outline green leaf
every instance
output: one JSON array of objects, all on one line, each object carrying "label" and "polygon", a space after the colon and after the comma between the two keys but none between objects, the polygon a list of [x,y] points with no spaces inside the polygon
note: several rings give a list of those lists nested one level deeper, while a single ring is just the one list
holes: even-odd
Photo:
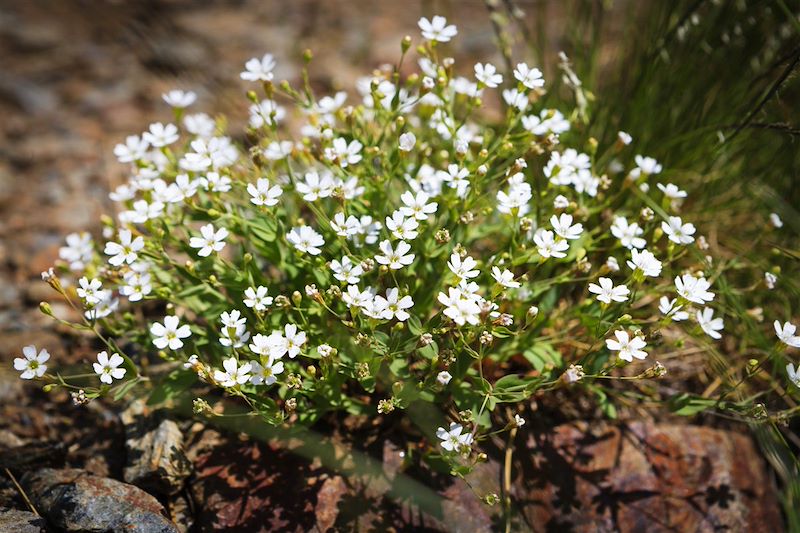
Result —
[{"label": "green leaf", "polygon": [[716,405],[717,401],[713,399],[699,397],[691,395],[687,393],[682,393],[671,397],[668,401],[668,405],[671,411],[680,416],[692,416],[711,408]]},{"label": "green leaf", "polygon": [[190,388],[197,380],[197,376],[194,372],[182,369],[177,369],[172,372],[153,390],[148,399],[147,405],[157,405],[174,398]]}]

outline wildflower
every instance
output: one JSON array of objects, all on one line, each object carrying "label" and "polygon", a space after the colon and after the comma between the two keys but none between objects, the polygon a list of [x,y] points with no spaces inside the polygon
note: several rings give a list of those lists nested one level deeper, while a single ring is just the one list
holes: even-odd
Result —
[{"label": "wildflower", "polygon": [[234,356],[224,360],[222,364],[224,371],[214,370],[213,379],[225,388],[233,387],[247,383],[250,379],[250,374],[252,366],[251,363],[244,363],[240,365]]},{"label": "wildflower", "polygon": [[396,210],[390,217],[386,217],[386,228],[390,231],[395,238],[402,240],[412,240],[416,238],[418,234],[417,230],[419,225],[415,217],[406,218],[402,211]]},{"label": "wildflower", "polygon": [[23,357],[14,359],[13,363],[15,370],[22,372],[19,378],[28,380],[42,377],[46,371],[47,367],[44,363],[48,361],[50,357],[49,353],[45,348],[37,352],[36,345],[29,345],[22,348]]},{"label": "wildflower", "polygon": [[319,346],[318,345],[317,350],[318,354],[323,358],[329,358],[333,356],[337,353],[337,350],[331,346],[327,344],[323,344]]},{"label": "wildflower", "polygon": [[457,29],[455,25],[448,25],[445,17],[436,15],[430,20],[422,16],[418,21],[418,25],[424,38],[432,41],[447,42],[457,34]]},{"label": "wildflower", "polygon": [[779,340],[788,346],[798,348],[800,348],[800,336],[796,336],[795,333],[797,329],[795,325],[789,322],[784,322],[782,326],[778,320],[775,320],[773,325],[777,336]]},{"label": "wildflower", "polygon": [[506,269],[501,271],[496,265],[492,269],[492,275],[496,282],[501,285],[508,288],[518,288],[522,285],[520,283],[514,280],[514,276],[512,272]]},{"label": "wildflower", "polygon": [[546,230],[540,228],[533,236],[534,243],[537,245],[537,250],[540,256],[545,259],[550,257],[557,258],[562,258],[566,257],[565,251],[570,247],[566,240],[555,240],[554,235],[552,231]]},{"label": "wildflower", "polygon": [[721,339],[721,334],[717,332],[722,330],[724,326],[724,321],[721,317],[713,318],[714,313],[713,309],[706,307],[701,311],[696,311],[696,320],[706,334],[715,339]]},{"label": "wildflower", "polygon": [[661,183],[657,183],[657,187],[663,192],[666,197],[674,200],[679,199],[686,198],[687,195],[686,191],[679,189],[675,184],[669,183],[665,185]]},{"label": "wildflower", "polygon": [[187,338],[191,336],[191,328],[187,325],[180,325],[178,316],[170,315],[164,318],[163,324],[159,323],[155,323],[151,325],[150,332],[154,336],[153,343],[159,350],[168,347],[172,350],[177,350],[183,347],[184,343],[181,339]]},{"label": "wildflower", "polygon": [[272,100],[262,100],[261,102],[250,106],[249,111],[249,125],[254,128],[260,128],[266,125],[273,126],[278,124],[285,116],[285,109]]},{"label": "wildflower", "polygon": [[312,228],[308,226],[300,226],[292,229],[286,236],[287,241],[295,247],[298,251],[312,255],[319,255],[321,251],[320,247],[325,244],[323,237]]},{"label": "wildflower", "polygon": [[254,385],[272,385],[277,381],[276,376],[284,372],[284,363],[270,356],[264,365],[257,361],[253,361],[249,362],[251,375],[249,379],[250,383]]},{"label": "wildflower", "polygon": [[637,169],[636,178],[641,173],[648,175],[659,174],[662,170],[662,166],[654,158],[642,156],[637,154],[634,159],[637,166],[636,171]]},{"label": "wildflower", "polygon": [[279,160],[288,157],[291,153],[294,147],[293,143],[290,141],[272,141],[264,151],[264,156],[269,160]]},{"label": "wildflower", "polygon": [[152,219],[158,218],[162,213],[164,209],[164,204],[158,201],[148,202],[145,200],[139,200],[133,203],[133,210],[126,211],[120,214],[119,218],[121,222],[128,222],[136,224],[143,224]]},{"label": "wildflower", "polygon": [[615,339],[606,339],[606,347],[610,350],[619,352],[618,357],[623,360],[630,362],[635,358],[640,360],[647,358],[647,353],[641,349],[647,347],[645,341],[636,335],[631,339],[627,331],[622,330],[618,330],[614,332]]},{"label": "wildflower", "polygon": [[518,428],[524,426],[526,422],[524,418],[522,418],[519,414],[515,414],[514,417],[514,425]]},{"label": "wildflower", "polygon": [[245,63],[245,71],[241,72],[240,75],[241,79],[248,81],[271,81],[273,78],[273,71],[276,65],[272,54],[266,54],[260,59],[256,58],[252,58]]},{"label": "wildflower", "polygon": [[408,152],[412,151],[415,145],[416,141],[416,137],[413,132],[406,132],[401,134],[399,138],[399,148],[401,151]]},{"label": "wildflower", "polygon": [[630,290],[624,285],[614,286],[611,279],[604,277],[599,277],[599,285],[597,284],[591,283],[588,288],[589,292],[597,295],[597,300],[606,304],[610,304],[612,301],[619,302],[627,301]]},{"label": "wildflower", "polygon": [[573,216],[565,213],[563,213],[559,216],[553,215],[550,220],[550,222],[556,234],[562,238],[570,240],[579,238],[579,237],[583,230],[582,224],[578,224],[572,225],[573,220]]},{"label": "wildflower", "polygon": [[607,259],[605,264],[609,271],[613,272],[617,272],[621,269],[620,268],[619,264],[616,258],[610,255]]},{"label": "wildflower", "polygon": [[124,360],[118,353],[114,353],[109,357],[107,351],[102,351],[97,354],[97,362],[93,363],[93,368],[95,372],[99,377],[100,381],[110,385],[114,379],[122,379],[126,373],[126,368],[119,368],[123,364]]},{"label": "wildflower", "polygon": [[409,244],[402,240],[397,243],[394,249],[389,240],[384,240],[378,245],[383,255],[376,255],[375,259],[379,264],[386,265],[391,269],[397,270],[411,264],[415,258],[415,254],[406,254],[411,248]]},{"label": "wildflower", "polygon": [[182,109],[190,106],[196,101],[197,95],[192,91],[184,91],[175,89],[161,95],[164,102],[174,108]]},{"label": "wildflower", "polygon": [[306,173],[304,177],[305,181],[297,183],[296,188],[299,193],[303,195],[303,199],[307,201],[315,201],[320,198],[326,198],[331,196],[335,187],[332,174],[324,171],[321,177],[316,171],[311,171]]},{"label": "wildflower", "polygon": [[447,264],[452,273],[456,275],[461,280],[471,279],[478,276],[481,272],[476,268],[477,262],[472,257],[467,256],[462,260],[460,255],[454,252],[451,255],[450,259]]},{"label": "wildflower", "polygon": [[631,259],[625,263],[633,270],[642,272],[643,276],[656,277],[660,275],[662,268],[662,264],[652,253],[647,250],[643,250],[631,249]]},{"label": "wildflower", "polygon": [[452,376],[448,371],[444,370],[437,374],[436,380],[440,385],[445,386],[451,381],[452,377]]},{"label": "wildflower", "polygon": [[443,449],[449,452],[459,451],[463,448],[468,448],[472,445],[473,438],[470,433],[466,433],[462,434],[464,428],[461,424],[451,423],[448,430],[442,427],[437,428],[436,436],[442,441],[440,444]]},{"label": "wildflower", "polygon": [[787,375],[789,379],[795,386],[800,388],[800,366],[796,371],[793,364],[789,363],[786,367]]},{"label": "wildflower", "polygon": [[464,298],[462,293],[458,289],[450,287],[447,294],[440,292],[437,299],[441,304],[445,306],[443,313],[460,327],[468,323],[474,325],[478,325],[481,309],[474,299]]},{"label": "wildflower", "polygon": [[475,78],[487,87],[492,88],[496,88],[503,80],[503,76],[497,72],[497,70],[495,66],[489,63],[484,64],[478,63],[474,65]]},{"label": "wildflower", "polygon": [[777,280],[777,276],[774,274],[770,272],[765,272],[764,275],[766,284],[768,289],[773,290],[775,287]]},{"label": "wildflower", "polygon": [[306,333],[301,330],[294,324],[286,324],[284,328],[284,334],[283,339],[284,341],[277,351],[282,357],[284,349],[288,357],[294,359],[300,352],[302,346],[307,342]]},{"label": "wildflower", "polygon": [[99,301],[90,309],[83,314],[88,320],[97,320],[108,316],[116,310],[119,304],[118,299],[113,298],[113,293],[109,290],[98,291]]},{"label": "wildflower", "polygon": [[569,121],[565,119],[562,113],[557,110],[551,109],[543,109],[538,116],[533,115],[529,116],[522,116],[522,122],[523,128],[534,135],[540,136],[555,135],[568,131],[570,127]]},{"label": "wildflower", "polygon": [[631,249],[636,248],[641,249],[647,245],[646,240],[638,236],[643,234],[643,230],[634,222],[629,224],[625,217],[616,217],[610,229],[613,236],[619,239],[622,246]]},{"label": "wildflower", "polygon": [[68,263],[70,270],[75,271],[80,271],[84,269],[87,263],[92,261],[94,254],[93,242],[90,234],[85,231],[80,233],[72,233],[66,236],[66,246],[59,248],[59,257]]},{"label": "wildflower", "polygon": [[158,148],[167,146],[177,141],[179,137],[177,127],[173,124],[169,124],[165,125],[159,122],[150,125],[149,130],[142,135],[143,140],[147,142],[152,146]]},{"label": "wildflower", "polygon": [[355,285],[349,285],[346,292],[342,293],[342,299],[348,307],[358,307],[367,308],[371,307],[375,294],[373,290],[369,287],[362,291]]},{"label": "wildflower", "polygon": [[360,154],[363,147],[362,143],[354,139],[348,144],[344,138],[335,138],[331,147],[325,148],[325,157],[329,160],[337,164],[343,168],[358,163],[363,158]]},{"label": "wildflower", "polygon": [[334,272],[334,276],[337,280],[345,282],[349,284],[357,284],[364,272],[362,267],[358,264],[353,263],[350,257],[344,256],[341,261],[335,260],[331,261],[330,266],[331,270]]},{"label": "wildflower", "polygon": [[132,240],[132,234],[130,230],[124,229],[119,231],[118,235],[119,239],[119,243],[113,242],[106,243],[104,251],[105,254],[112,256],[108,261],[112,266],[119,266],[124,263],[131,264],[138,258],[137,252],[144,248],[144,240],[142,236],[138,236]]},{"label": "wildflower", "polygon": [[146,140],[136,135],[130,135],[132,136],[127,136],[124,144],[120,143],[116,145],[113,151],[115,155],[120,163],[130,163],[144,159],[151,144]]},{"label": "wildflower", "polygon": [[680,296],[693,303],[702,304],[709,302],[714,299],[714,294],[708,291],[710,287],[710,283],[703,277],[696,278],[689,274],[685,274],[675,278],[675,284],[677,292]]},{"label": "wildflower", "polygon": [[201,233],[202,237],[190,237],[189,246],[193,248],[199,248],[198,256],[203,257],[208,257],[213,252],[220,252],[225,246],[225,239],[229,234],[226,228],[221,228],[215,231],[213,224],[208,224],[201,227]]},{"label": "wildflower", "polygon": [[401,298],[399,296],[399,290],[396,288],[389,288],[386,293],[386,297],[378,295],[374,297],[372,313],[373,316],[389,320],[395,318],[400,321],[405,321],[411,316],[405,309],[410,309],[414,303],[411,296],[407,295]]},{"label": "wildflower", "polygon": [[246,331],[246,318],[241,316],[241,314],[237,309],[229,312],[223,312],[220,317],[223,327],[221,331],[222,335],[219,339],[220,344],[227,347],[240,348],[249,339],[250,333]]},{"label": "wildflower", "polygon": [[79,281],[79,286],[76,290],[78,296],[84,300],[90,306],[97,303],[102,299],[99,295],[101,291],[102,285],[101,281],[95,278],[91,280],[83,276]]},{"label": "wildflower", "polygon": [[502,90],[502,96],[505,103],[511,108],[515,108],[522,113],[527,107],[529,101],[526,93],[515,88],[511,88]]},{"label": "wildflower", "polygon": [[528,89],[533,89],[543,87],[545,82],[541,71],[537,68],[531,68],[525,63],[518,63],[514,71],[514,77]]},{"label": "wildflower", "polygon": [[210,192],[227,192],[231,190],[231,180],[226,176],[222,175],[217,172],[208,172],[205,177],[199,178],[198,183],[205,189]]},{"label": "wildflower", "polygon": [[213,136],[216,126],[214,120],[205,113],[197,113],[186,115],[183,120],[184,126],[188,132],[202,138],[208,138]]},{"label": "wildflower", "polygon": [[259,178],[256,184],[248,184],[247,190],[251,197],[251,203],[258,206],[276,206],[282,193],[281,187],[277,185],[271,186],[269,182],[266,178]]},{"label": "wildflower", "polygon": [[670,216],[668,221],[663,221],[661,226],[664,233],[668,236],[669,240],[678,244],[688,244],[694,241],[693,235],[696,230],[693,224],[689,223],[683,223],[680,217],[674,216]]},{"label": "wildflower", "polygon": [[783,222],[779,215],[778,214],[773,212],[774,213],[770,213],[769,218],[771,223],[775,228],[779,228],[783,227]]},{"label": "wildflower", "polygon": [[561,378],[565,383],[570,384],[575,383],[581,380],[585,375],[584,368],[580,365],[571,364],[564,373]]},{"label": "wildflower", "polygon": [[469,188],[470,184],[467,178],[469,175],[469,170],[466,168],[461,168],[456,164],[449,164],[446,172],[441,170],[436,172],[436,176],[441,180],[448,183],[449,187],[456,189],[456,193],[459,198],[464,198]]},{"label": "wildflower", "polygon": [[429,215],[436,213],[438,206],[438,202],[432,202],[428,203],[430,196],[425,191],[420,191],[415,194],[411,191],[407,191],[402,194],[400,198],[404,205],[398,210],[405,215],[410,217],[412,216],[421,221],[427,219]]},{"label": "wildflower", "polygon": [[554,209],[564,209],[568,208],[570,203],[568,199],[562,195],[558,195],[554,200],[553,205]]},{"label": "wildflower", "polygon": [[273,303],[273,298],[267,295],[268,291],[268,288],[264,286],[259,286],[255,288],[249,287],[245,290],[243,302],[248,308],[252,308],[257,312],[262,312]]},{"label": "wildflower", "polygon": [[620,142],[624,145],[630,145],[632,141],[633,140],[631,135],[624,131],[619,131],[617,135],[619,142]]},{"label": "wildflower", "polygon": [[676,305],[677,301],[676,299],[670,299],[666,296],[662,296],[659,301],[659,311],[665,316],[669,317],[674,321],[682,321],[689,318],[689,314],[685,311],[681,311],[682,307],[681,305]]}]

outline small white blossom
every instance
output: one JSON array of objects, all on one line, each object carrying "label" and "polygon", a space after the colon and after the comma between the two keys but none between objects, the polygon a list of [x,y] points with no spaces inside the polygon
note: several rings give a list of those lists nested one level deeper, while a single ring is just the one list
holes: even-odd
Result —
[{"label": "small white blossom", "polygon": [[413,132],[406,132],[401,134],[399,138],[399,148],[401,151],[408,152],[412,151],[415,145],[416,141],[416,137]]},{"label": "small white blossom", "polygon": [[657,187],[663,192],[666,197],[674,200],[679,199],[686,198],[687,194],[686,191],[682,190],[674,184],[668,183],[665,185],[661,183],[657,183]]},{"label": "small white blossom", "polygon": [[80,233],[72,233],[66,236],[66,246],[59,248],[59,257],[68,263],[70,270],[75,271],[82,271],[92,260],[94,256],[94,244],[91,235],[85,231]]},{"label": "small white blossom", "polygon": [[252,58],[245,63],[245,71],[240,73],[241,79],[248,81],[271,81],[273,78],[273,71],[276,65],[273,56],[270,54],[266,54],[260,59],[256,58]]},{"label": "small white blossom", "polygon": [[268,288],[264,286],[259,286],[256,288],[250,287],[245,290],[243,302],[248,308],[252,308],[257,312],[264,312],[268,306],[272,305],[273,301],[272,297],[268,296]]},{"label": "small white blossom", "polygon": [[348,143],[343,137],[334,139],[331,147],[325,148],[325,157],[332,162],[336,163],[343,168],[358,163],[362,158],[360,153],[363,147],[362,143],[355,139]]},{"label": "small white blossom", "polygon": [[766,284],[768,289],[772,290],[774,289],[778,279],[776,275],[770,272],[765,272],[764,275]]},{"label": "small white blossom", "polygon": [[414,261],[415,254],[407,254],[412,248],[407,242],[400,240],[394,248],[389,240],[384,240],[378,245],[383,255],[376,255],[375,259],[379,264],[386,265],[391,269],[397,270],[409,265]]},{"label": "small white blossom", "polygon": [[573,220],[573,216],[565,213],[563,213],[559,216],[553,215],[550,220],[550,222],[556,234],[562,238],[570,240],[579,238],[579,237],[583,230],[582,224],[572,224]]},{"label": "small white blossom", "polygon": [[720,317],[714,318],[714,310],[706,306],[702,311],[696,311],[696,320],[706,334],[715,339],[720,339],[722,335],[718,332],[724,328],[724,320]]},{"label": "small white blossom", "polygon": [[619,131],[617,135],[620,142],[624,145],[630,145],[632,141],[633,140],[631,135],[624,131]]},{"label": "small white blossom", "polygon": [[[654,158],[636,155],[634,159],[637,166],[637,170],[641,173],[649,175],[659,174],[662,170],[662,165],[658,163]],[[637,172],[637,177],[639,175]]]},{"label": "small white blossom", "polygon": [[637,336],[630,338],[629,334],[624,330],[618,330],[614,332],[615,339],[606,339],[606,345],[609,350],[619,352],[618,357],[623,360],[630,362],[635,358],[640,360],[647,358],[647,353],[641,349],[647,346],[644,340]]},{"label": "small white blossom", "polygon": [[660,275],[662,268],[662,264],[652,253],[647,250],[643,250],[631,249],[631,259],[626,262],[629,267],[634,270],[638,270],[642,272],[644,276],[657,277]]},{"label": "small white blossom", "polygon": [[787,375],[792,384],[800,388],[800,366],[796,370],[792,363],[788,363],[786,367]]},{"label": "small white blossom", "polygon": [[50,356],[49,352],[45,349],[38,351],[35,345],[23,346],[23,358],[14,358],[13,365],[15,370],[21,372],[20,378],[28,380],[42,377],[46,371],[47,367],[45,363],[49,360]]},{"label": "small white blossom", "polygon": [[321,175],[315,171],[305,172],[304,181],[297,181],[296,188],[298,193],[302,194],[304,200],[311,202],[315,201],[320,198],[326,198],[332,195],[335,185],[332,174],[326,171]]},{"label": "small white blossom", "polygon": [[795,335],[797,328],[795,325],[789,322],[784,322],[782,326],[779,321],[775,320],[773,325],[777,336],[779,340],[788,346],[798,348],[800,348],[800,336]]},{"label": "small white blossom", "polygon": [[188,338],[191,334],[191,328],[187,325],[181,325],[178,316],[170,315],[164,318],[163,324],[159,323],[155,323],[151,325],[150,332],[154,336],[153,343],[158,349],[163,349],[167,347],[172,350],[179,350],[184,344],[181,339]]},{"label": "small white blossom", "polygon": [[569,246],[568,242],[564,240],[556,240],[553,232],[549,230],[540,229],[536,231],[533,237],[534,242],[537,246],[537,250],[540,256],[545,259],[550,257],[557,258],[562,258],[566,257],[566,250],[568,250]]},{"label": "small white blossom", "polygon": [[271,186],[269,182],[266,178],[259,178],[255,184],[248,184],[247,190],[251,197],[251,203],[258,206],[269,206],[269,207],[277,205],[279,199],[282,193],[282,190],[280,186],[276,185]]},{"label": "small white blossom", "polygon": [[469,256],[467,256],[462,260],[459,254],[454,252],[451,255],[450,259],[447,264],[452,273],[456,275],[461,280],[465,280],[477,277],[481,273],[477,268],[477,263],[475,259]]},{"label": "small white blossom", "polygon": [[428,202],[430,195],[423,191],[420,191],[415,194],[411,191],[407,191],[402,194],[400,198],[404,205],[398,209],[406,216],[412,216],[421,221],[426,220],[429,215],[436,213],[438,206],[438,202]]},{"label": "small white blossom", "polygon": [[442,427],[437,428],[436,436],[442,441],[440,444],[443,449],[449,452],[458,451],[463,448],[467,448],[471,446],[473,439],[472,435],[468,432],[462,434],[463,430],[463,426],[455,423],[451,423],[448,430]]},{"label": "small white blossom", "polygon": [[663,221],[661,225],[663,231],[668,236],[669,240],[678,244],[688,244],[694,241],[694,237],[691,236],[696,232],[695,226],[690,223],[683,223],[680,217],[670,216],[668,221]]},{"label": "small white blossom", "polygon": [[714,299],[714,294],[708,291],[710,284],[704,277],[700,277],[696,278],[689,274],[685,274],[675,278],[675,284],[677,292],[680,296],[693,303],[702,304],[709,302]]},{"label": "small white blossom", "polygon": [[312,255],[318,255],[322,252],[320,247],[325,244],[323,237],[312,228],[308,226],[300,226],[292,229],[286,236],[287,241],[295,247],[298,251]]},{"label": "small white blossom", "polygon": [[250,379],[250,373],[252,366],[250,362],[239,365],[235,357],[231,357],[222,361],[224,371],[214,370],[213,379],[222,386],[228,388],[247,383]]},{"label": "small white blossom", "polygon": [[598,280],[599,284],[591,283],[588,287],[589,292],[597,295],[597,300],[604,303],[609,304],[613,301],[616,302],[622,302],[627,300],[630,293],[629,289],[624,285],[614,286],[611,279],[604,277],[600,277]]},{"label": "small white blossom", "polygon": [[115,242],[109,242],[105,244],[104,254],[112,256],[108,261],[112,266],[119,266],[124,263],[131,264],[138,258],[137,252],[144,248],[144,240],[142,236],[138,236],[133,240],[131,230],[123,229],[119,231],[119,243]]},{"label": "small white blossom", "polygon": [[251,375],[249,379],[250,383],[254,385],[272,385],[277,381],[276,376],[284,372],[284,363],[270,356],[264,365],[257,361],[252,361],[249,363],[251,367],[250,369]]},{"label": "small white blossom", "polygon": [[783,227],[783,222],[779,215],[778,214],[773,212],[774,213],[770,213],[769,218],[771,223],[775,228],[779,228]]},{"label": "small white blossom", "polygon": [[349,257],[346,256],[342,258],[341,262],[337,260],[331,260],[330,267],[334,273],[334,277],[338,280],[345,282],[351,285],[356,284],[360,281],[360,276],[363,276],[363,269],[360,264],[353,263]]},{"label": "small white blossom", "polygon": [[625,217],[616,217],[610,229],[612,234],[618,239],[623,246],[629,249],[636,248],[641,249],[645,247],[647,243],[644,239],[638,236],[643,234],[643,230],[634,222],[629,224]]},{"label": "small white blossom", "polygon": [[452,376],[449,372],[445,370],[438,373],[437,376],[436,380],[440,385],[445,386],[451,381],[452,377]]},{"label": "small white blossom", "polygon": [[402,240],[412,240],[416,238],[418,234],[419,222],[413,217],[407,218],[401,210],[397,210],[389,217],[385,218],[386,228],[393,233],[391,234],[396,238]]},{"label": "small white blossom", "polygon": [[405,310],[412,308],[414,303],[411,296],[407,295],[400,298],[398,288],[391,288],[386,291],[386,296],[376,295],[373,302],[373,307],[371,311],[372,316],[378,317],[388,320],[395,318],[400,321],[406,321],[411,315]]},{"label": "small white blossom", "polygon": [[190,247],[199,249],[198,256],[203,257],[207,257],[214,252],[219,252],[226,246],[224,240],[229,234],[226,228],[221,228],[216,231],[212,224],[208,224],[201,227],[201,237],[191,237],[189,243]]},{"label": "small white blossom", "polygon": [[196,101],[197,95],[192,91],[186,91],[175,89],[163,94],[162,99],[169,105],[174,108],[182,109],[190,106]]},{"label": "small white blossom", "polygon": [[666,296],[662,296],[659,301],[659,311],[666,316],[671,318],[674,321],[682,321],[689,318],[689,314],[685,311],[681,311],[682,307],[681,305],[677,305],[677,299],[670,299]]},{"label": "small white blossom", "polygon": [[506,269],[501,271],[496,265],[492,269],[492,275],[495,280],[501,285],[508,288],[518,288],[522,285],[520,283],[514,280],[514,274],[510,271]]},{"label": "small white blossom", "polygon": [[457,33],[457,29],[455,25],[448,25],[445,17],[436,15],[430,20],[424,17],[419,19],[418,24],[424,38],[429,40],[441,42],[449,42]]},{"label": "small white blossom", "polygon": [[496,88],[503,80],[503,76],[497,72],[497,70],[495,66],[489,63],[484,64],[478,63],[474,65],[475,78],[487,87],[492,88]]},{"label": "small white blossom", "polygon": [[84,300],[85,303],[91,306],[97,303],[102,299],[100,295],[101,294],[102,284],[100,280],[95,278],[90,280],[86,277],[79,278],[79,286],[76,290],[79,297]]},{"label": "small white blossom", "polygon": [[95,372],[99,377],[100,381],[107,384],[111,385],[114,379],[118,380],[123,378],[126,373],[126,369],[121,367],[125,360],[117,353],[112,354],[110,357],[106,351],[102,351],[97,354],[97,362],[93,363],[93,368]]},{"label": "small white blossom", "polygon": [[541,71],[537,68],[531,68],[525,63],[518,63],[514,71],[514,77],[528,89],[542,88],[545,82]]},{"label": "small white blossom", "polygon": [[143,134],[143,140],[147,141],[152,146],[158,148],[167,146],[177,141],[179,137],[177,127],[173,124],[164,125],[163,123],[158,122],[150,125],[148,131]]}]

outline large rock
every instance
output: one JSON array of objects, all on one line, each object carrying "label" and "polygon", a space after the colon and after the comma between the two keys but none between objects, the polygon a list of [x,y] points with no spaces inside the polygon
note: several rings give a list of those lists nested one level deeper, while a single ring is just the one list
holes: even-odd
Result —
[{"label": "large rock", "polygon": [[45,520],[31,512],[12,509],[0,510],[0,533],[46,533],[46,525]]},{"label": "large rock", "polygon": [[144,402],[139,400],[132,403],[120,416],[125,428],[127,461],[124,470],[124,480],[153,492],[166,495],[176,494],[183,487],[184,481],[191,472],[191,465],[185,456],[183,433],[175,422],[163,416],[162,411],[150,412]]},{"label": "large rock", "polygon": [[156,499],[137,487],[111,479],[95,476],[83,470],[75,469],[56,470],[52,469],[43,469],[23,475],[21,485],[38,511],[54,526],[69,531],[127,533],[177,533],[177,527],[164,516],[164,509]]},{"label": "large rock", "polygon": [[747,434],[694,426],[633,422],[625,425],[577,423],[559,426],[546,433],[526,433],[527,450],[518,448],[515,452],[517,475],[515,499],[529,527],[537,531],[609,532],[613,531],[654,533],[672,531],[710,532],[715,531],[761,531],[778,532],[783,530],[777,495],[759,451]]}]

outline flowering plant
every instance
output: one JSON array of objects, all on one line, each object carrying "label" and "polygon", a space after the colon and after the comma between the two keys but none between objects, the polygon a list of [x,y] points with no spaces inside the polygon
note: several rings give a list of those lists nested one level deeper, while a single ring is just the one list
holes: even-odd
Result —
[{"label": "flowering plant", "polygon": [[[402,75],[412,39],[403,39],[399,64],[357,81],[360,101],[348,105],[344,91],[317,99],[304,72],[302,87],[274,81],[275,59],[269,55],[247,61],[241,79],[252,85],[247,132],[241,143],[226,135],[223,120],[185,112],[196,100],[194,93],[175,90],[163,96],[174,112],[174,123],[154,123],[142,134],[130,136],[113,150],[120,163],[130,166],[129,180],[110,194],[120,209],[115,219],[105,218],[101,247],[87,233],[68,235],[58,268],[42,275],[84,318],[72,327],[94,331],[105,346],[93,366],[95,378],[48,373],[49,353],[29,345],[13,364],[23,377],[74,390],[81,402],[109,394],[118,399],[141,384],[157,402],[178,391],[216,389],[237,398],[267,423],[313,423],[331,411],[376,415],[404,409],[416,402],[440,405],[445,411],[427,432],[441,440],[438,451],[460,472],[478,458],[471,447],[497,426],[499,408],[563,386],[584,386],[610,417],[616,412],[604,383],[661,378],[668,369],[655,358],[677,344],[720,339],[727,318],[716,304],[714,282],[723,275],[697,228],[679,215],[687,192],[662,177],[666,172],[655,159],[635,154],[633,137],[620,131],[614,143],[604,147],[585,132],[592,99],[562,54],[560,86],[574,96],[574,109],[547,107],[551,93],[541,71],[522,62],[505,74],[489,63],[478,63],[467,77],[440,50],[458,31],[443,18],[420,19],[423,40],[416,49],[419,72]],[[675,412],[689,414],[710,407],[749,414],[752,406],[726,400],[727,390],[714,400],[682,393],[671,399]],[[749,373],[780,355],[784,346],[800,347],[794,324],[774,322],[778,339],[772,352],[750,366]],[[147,374],[154,355],[170,363],[171,372],[156,377]],[[526,420],[509,409],[499,430],[516,430]],[[481,112],[484,100],[497,100],[503,117],[494,121]],[[197,399],[197,412],[216,414],[207,399]],[[789,365],[789,381],[800,387],[798,373]],[[773,287],[778,278],[769,272],[764,282]]]}]

